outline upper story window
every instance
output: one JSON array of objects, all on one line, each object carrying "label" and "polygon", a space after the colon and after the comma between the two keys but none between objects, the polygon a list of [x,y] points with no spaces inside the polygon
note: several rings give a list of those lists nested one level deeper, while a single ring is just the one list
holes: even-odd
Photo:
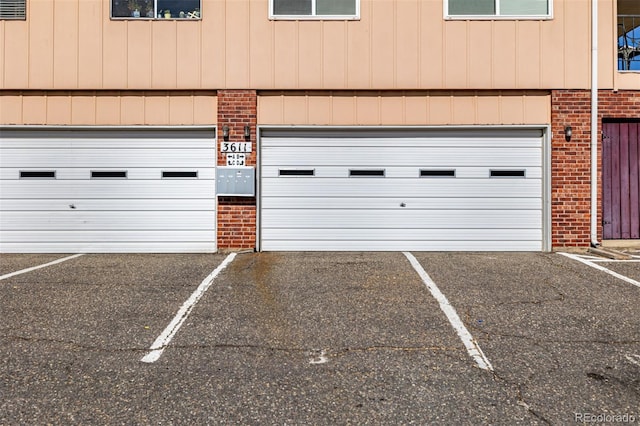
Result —
[{"label": "upper story window", "polygon": [[551,18],[552,12],[552,0],[445,0],[445,17],[452,19],[542,19],[547,19]]},{"label": "upper story window", "polygon": [[26,20],[26,0],[0,0],[0,20]]},{"label": "upper story window", "polygon": [[201,0],[110,0],[111,4],[111,18],[156,19],[201,19]]},{"label": "upper story window", "polygon": [[270,0],[269,5],[271,19],[301,19],[332,20],[359,19],[359,12],[360,0]]},{"label": "upper story window", "polygon": [[617,32],[618,70],[623,71],[640,71],[640,1],[624,0],[618,0],[617,5]]}]

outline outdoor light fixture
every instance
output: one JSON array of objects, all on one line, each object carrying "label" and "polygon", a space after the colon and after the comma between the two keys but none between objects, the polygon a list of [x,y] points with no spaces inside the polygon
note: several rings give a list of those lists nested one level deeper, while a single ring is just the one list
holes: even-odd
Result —
[{"label": "outdoor light fixture", "polygon": [[229,138],[229,126],[225,125],[224,125],[222,129],[223,138],[226,142]]},{"label": "outdoor light fixture", "polygon": [[566,141],[570,141],[572,136],[572,127],[570,126],[565,126],[564,130],[565,136]]},{"label": "outdoor light fixture", "polygon": [[251,134],[250,131],[251,130],[249,125],[245,125],[244,128],[244,135],[245,139],[249,139]]}]

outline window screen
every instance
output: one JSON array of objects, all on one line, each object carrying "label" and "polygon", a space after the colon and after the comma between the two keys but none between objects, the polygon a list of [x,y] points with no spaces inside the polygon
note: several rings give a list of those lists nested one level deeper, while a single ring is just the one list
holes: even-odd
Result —
[{"label": "window screen", "polygon": [[341,17],[355,17],[358,12],[358,4],[359,0],[271,0],[272,14],[275,17],[281,16],[292,17],[312,17],[316,16],[321,17],[330,17],[334,16]]},{"label": "window screen", "polygon": [[531,16],[546,16],[550,15],[550,11],[549,4],[551,0],[455,0],[446,0],[448,7],[448,15],[453,16],[520,16],[524,17]]}]

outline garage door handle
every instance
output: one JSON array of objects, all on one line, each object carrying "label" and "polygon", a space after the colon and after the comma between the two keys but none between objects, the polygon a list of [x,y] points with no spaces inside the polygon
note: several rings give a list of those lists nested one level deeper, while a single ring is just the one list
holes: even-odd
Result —
[{"label": "garage door handle", "polygon": [[406,204],[403,202],[401,202],[400,205],[400,207],[404,207],[402,208],[406,207]]},{"label": "garage door handle", "polygon": [[74,204],[70,204],[69,207],[69,208],[74,209],[76,209],[76,206]]}]

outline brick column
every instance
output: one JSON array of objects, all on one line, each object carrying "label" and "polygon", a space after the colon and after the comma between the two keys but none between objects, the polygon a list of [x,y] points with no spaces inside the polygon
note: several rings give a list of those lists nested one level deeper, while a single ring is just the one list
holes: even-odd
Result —
[{"label": "brick column", "polygon": [[[217,138],[219,142],[218,149],[218,165],[226,165],[226,155],[221,153],[219,145],[223,140],[223,126],[229,126],[229,136],[228,141],[236,142],[252,141],[253,151],[247,155],[247,165],[256,167],[257,153],[256,129],[257,119],[257,95],[255,90],[220,90],[217,92],[218,110],[217,116],[218,124]],[[217,246],[219,250],[226,251],[256,249],[256,197],[218,197],[217,230]],[[246,125],[250,126],[250,136],[247,140],[244,135],[244,129]]]},{"label": "brick column", "polygon": [[[591,98],[589,90],[557,90],[552,92],[552,101],[551,182],[551,198],[552,244],[553,248],[588,246],[590,242],[590,230],[591,182],[590,147]],[[565,126],[571,126],[573,135],[568,142],[565,137]]]}]

